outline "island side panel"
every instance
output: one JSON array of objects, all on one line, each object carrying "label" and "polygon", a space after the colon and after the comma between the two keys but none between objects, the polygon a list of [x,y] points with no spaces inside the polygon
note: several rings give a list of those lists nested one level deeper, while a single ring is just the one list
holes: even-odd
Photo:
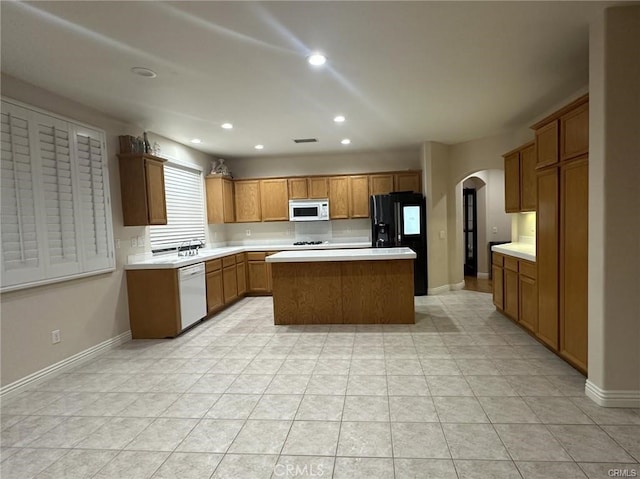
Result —
[{"label": "island side panel", "polygon": [[148,270],[130,270],[126,271],[130,323],[133,339],[159,339],[177,336],[181,330],[180,323],[179,293],[176,269],[150,269]]},{"label": "island side panel", "polygon": [[302,262],[300,263],[271,263],[272,270],[274,314],[274,321],[276,325],[289,324],[329,324],[342,323],[341,278],[340,262]]},{"label": "island side panel", "polygon": [[415,324],[414,303],[414,289],[413,260],[384,260],[380,261],[347,261],[342,263],[342,299],[343,319],[344,323],[359,324],[378,324],[382,323],[407,324]]}]

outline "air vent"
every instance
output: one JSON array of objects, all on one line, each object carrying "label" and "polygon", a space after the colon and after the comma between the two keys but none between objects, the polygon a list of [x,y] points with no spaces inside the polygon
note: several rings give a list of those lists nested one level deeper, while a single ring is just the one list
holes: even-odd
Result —
[{"label": "air vent", "polygon": [[296,143],[310,143],[317,142],[319,141],[315,138],[302,138],[298,139],[294,139],[293,141]]}]

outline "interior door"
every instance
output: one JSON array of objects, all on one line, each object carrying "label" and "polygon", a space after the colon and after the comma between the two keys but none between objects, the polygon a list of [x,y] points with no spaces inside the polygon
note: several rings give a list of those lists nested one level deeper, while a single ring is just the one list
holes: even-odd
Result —
[{"label": "interior door", "polygon": [[464,216],[463,220],[464,244],[464,276],[477,276],[477,217],[476,190],[472,188],[463,188],[463,208]]}]

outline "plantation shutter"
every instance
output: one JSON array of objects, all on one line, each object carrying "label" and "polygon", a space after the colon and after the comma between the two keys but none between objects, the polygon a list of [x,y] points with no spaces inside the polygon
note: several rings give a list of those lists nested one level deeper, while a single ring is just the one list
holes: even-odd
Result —
[{"label": "plantation shutter", "polygon": [[55,118],[35,113],[34,117],[37,130],[37,143],[39,151],[40,161],[41,190],[44,203],[44,219],[46,226],[46,238],[45,249],[48,273],[47,277],[59,277],[79,272],[81,267],[78,249],[77,208],[74,204],[74,190],[77,186],[72,167],[71,156],[71,149],[68,123]]},{"label": "plantation shutter", "polygon": [[205,223],[203,193],[203,179],[200,171],[169,162],[164,164],[165,191],[167,214],[167,225],[151,225],[150,230],[150,238],[152,250],[178,247],[181,243],[191,240],[205,240]]},{"label": "plantation shutter", "polygon": [[89,271],[99,270],[109,267],[113,263],[110,245],[111,229],[110,220],[110,205],[108,201],[106,160],[104,156],[104,149],[102,136],[99,132],[84,128],[73,126],[72,130],[75,138],[75,150],[77,162],[78,190],[78,197],[80,205],[80,227],[82,231],[84,270]]},{"label": "plantation shutter", "polygon": [[44,274],[44,265],[39,247],[38,219],[36,215],[36,201],[34,191],[34,172],[31,161],[32,152],[28,113],[22,109],[3,103],[1,118],[2,135],[1,140],[1,217],[2,271],[3,285],[10,285],[37,280]]},{"label": "plantation shutter", "polygon": [[102,272],[115,268],[114,260],[107,163],[103,132],[3,100],[1,116],[2,137],[1,148],[1,227],[0,231],[2,291],[73,278],[81,274]]}]

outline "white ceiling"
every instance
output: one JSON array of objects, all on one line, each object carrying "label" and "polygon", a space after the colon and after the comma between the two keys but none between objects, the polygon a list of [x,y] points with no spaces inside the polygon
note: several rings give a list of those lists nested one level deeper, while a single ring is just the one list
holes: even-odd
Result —
[{"label": "white ceiling", "polygon": [[[588,84],[588,23],[595,13],[603,8],[605,2],[174,2],[44,2],[22,3],[2,1],[2,72],[92,107],[124,121],[146,129],[183,143],[197,136],[203,140],[198,150],[234,157],[314,153],[413,146],[427,140],[456,143],[497,133],[524,123]],[[329,63],[323,68],[311,68],[304,59],[315,48],[327,53]],[[146,79],[130,73],[133,66],[144,66],[157,72],[157,79]],[[292,138],[318,137],[318,144],[294,145]],[[339,126],[331,119],[340,112],[348,120]],[[227,120],[236,126],[231,132],[219,128]],[[345,136],[353,140],[350,146],[339,145]],[[266,146],[260,153],[252,147],[259,142]]]}]

